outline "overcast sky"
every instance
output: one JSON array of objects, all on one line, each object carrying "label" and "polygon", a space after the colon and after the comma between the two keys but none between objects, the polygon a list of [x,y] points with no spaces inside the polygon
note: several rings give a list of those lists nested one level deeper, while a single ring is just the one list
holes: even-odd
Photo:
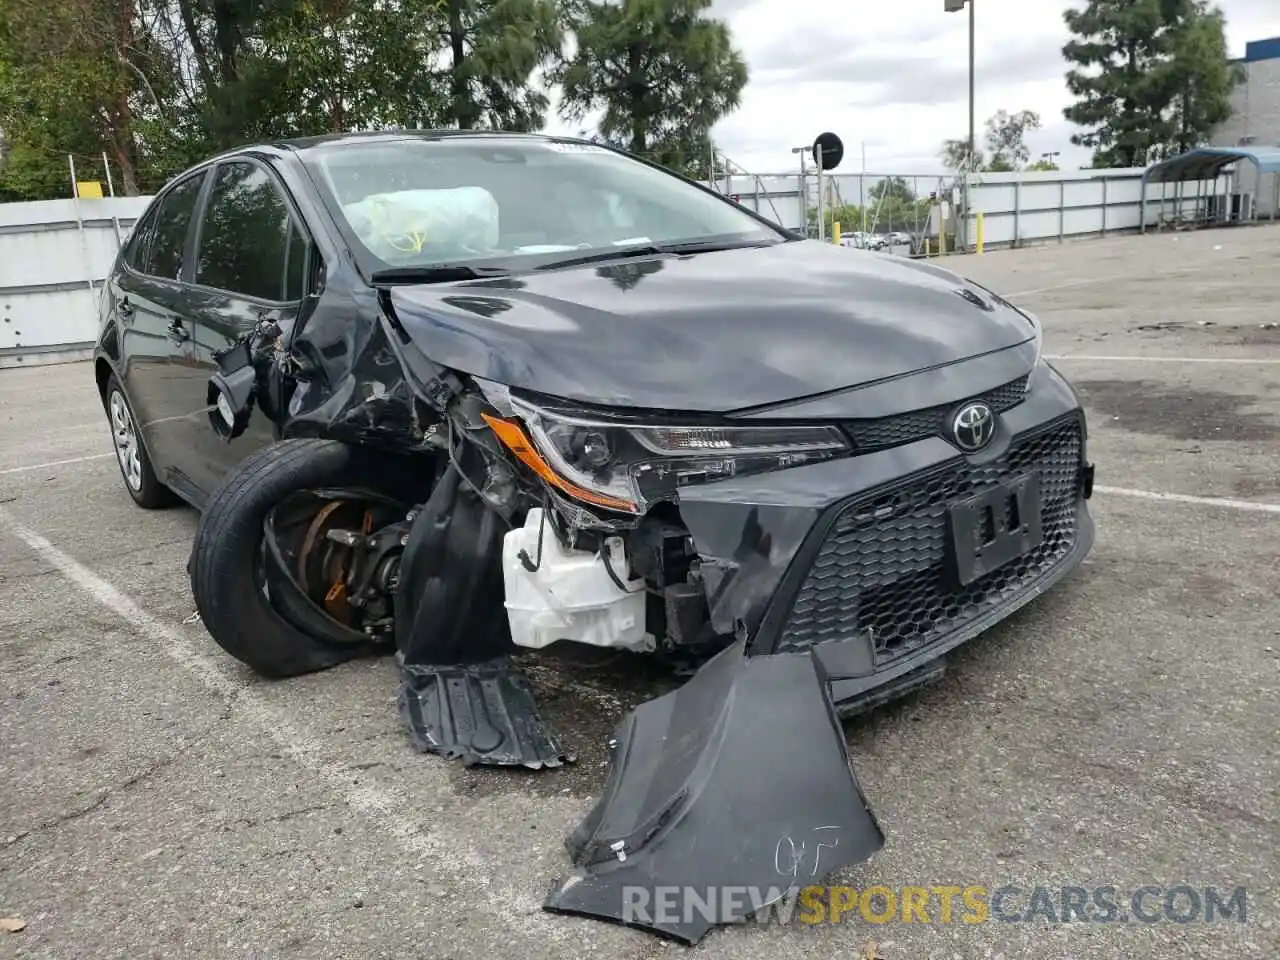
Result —
[{"label": "overcast sky", "polygon": [[[840,173],[858,173],[864,143],[868,173],[940,173],[940,141],[968,135],[968,13],[943,13],[943,0],[715,0],[715,14],[726,19],[749,65],[750,77],[739,109],[715,127],[715,144],[733,161],[752,173],[790,172],[797,164],[789,148],[810,143],[823,129],[837,132],[846,146]],[[976,128],[981,139],[984,120],[998,109],[1038,111],[1045,125],[1028,139],[1034,160],[1045,151],[1061,151],[1060,165],[1074,167],[1088,160],[1089,151],[1070,145],[1071,126],[1062,118],[1062,109],[1070,100],[1062,77],[1066,68],[1060,51],[1068,36],[1061,14],[1070,4],[1061,0],[976,0]],[[1217,0],[1226,15],[1230,55],[1242,56],[1247,42],[1280,35],[1280,0]],[[577,133],[577,129],[551,119],[548,132]]]}]

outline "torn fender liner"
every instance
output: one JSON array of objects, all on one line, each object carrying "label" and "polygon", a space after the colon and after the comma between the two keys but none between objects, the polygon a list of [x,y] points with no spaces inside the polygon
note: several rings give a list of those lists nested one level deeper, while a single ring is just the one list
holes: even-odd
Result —
[{"label": "torn fender liner", "polygon": [[547,898],[545,909],[613,920],[693,945],[716,924],[738,922],[789,892],[818,882],[835,870],[870,857],[884,845],[884,835],[852,771],[842,731],[829,695],[829,680],[818,661],[807,652],[746,657],[742,640],[719,653],[680,689],[647,702],[625,717],[615,733],[613,761],[604,795],[566,842],[576,871]]},{"label": "torn fender liner", "polygon": [[414,744],[421,750],[464,761],[465,765],[479,764],[536,768],[554,767],[573,760],[541,718],[526,676],[508,658],[502,657],[485,663],[442,666],[404,665],[398,703]]}]

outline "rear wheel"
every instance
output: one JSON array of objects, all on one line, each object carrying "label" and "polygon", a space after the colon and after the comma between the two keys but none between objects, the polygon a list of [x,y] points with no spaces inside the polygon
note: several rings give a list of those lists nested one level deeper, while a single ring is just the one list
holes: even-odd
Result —
[{"label": "rear wheel", "polygon": [[158,481],[146,450],[129,402],[117,377],[113,373],[108,380],[105,398],[105,406],[111,429],[116,456],[127,491],[138,505],[148,510],[174,505],[179,500],[170,490]]},{"label": "rear wheel", "polygon": [[[202,513],[188,566],[196,607],[211,636],[224,650],[265,677],[282,678],[323,670],[352,659],[391,652],[390,631],[375,630],[383,616],[382,596],[394,590],[396,552],[403,546],[397,525],[413,505],[428,499],[436,467],[431,459],[403,457],[328,440],[296,439],[274,443],[247,458],[215,490]],[[347,592],[353,581],[381,584],[382,590],[356,596]]]}]

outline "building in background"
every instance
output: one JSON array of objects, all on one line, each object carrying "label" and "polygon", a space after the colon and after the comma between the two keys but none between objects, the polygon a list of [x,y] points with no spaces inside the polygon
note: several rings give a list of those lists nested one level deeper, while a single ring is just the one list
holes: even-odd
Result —
[{"label": "building in background", "polygon": [[[1247,43],[1244,58],[1234,62],[1244,70],[1245,78],[1231,93],[1232,116],[1214,131],[1209,145],[1223,147],[1258,145],[1263,146],[1280,146],[1280,36]],[[1265,175],[1259,180],[1251,163],[1237,164],[1235,189],[1253,195],[1260,214],[1274,213],[1277,174]]]},{"label": "building in background", "polygon": [[1215,146],[1234,146],[1251,144],[1280,145],[1280,37],[1247,43],[1244,59],[1236,61],[1245,71],[1245,79],[1231,94],[1232,116],[1215,130],[1211,144]]}]

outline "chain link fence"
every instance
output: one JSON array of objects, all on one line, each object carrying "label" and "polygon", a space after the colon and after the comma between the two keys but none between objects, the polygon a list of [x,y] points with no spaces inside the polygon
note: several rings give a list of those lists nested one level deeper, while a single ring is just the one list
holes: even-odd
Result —
[{"label": "chain link fence", "polygon": [[[781,225],[815,238],[835,239],[838,231],[841,244],[909,255],[937,252],[945,238],[954,249],[954,230],[949,221],[949,206],[954,198],[955,176],[947,173],[896,173],[821,174],[811,169],[805,173],[737,174],[707,182],[711,187]],[[947,237],[939,237],[939,224]]]}]

